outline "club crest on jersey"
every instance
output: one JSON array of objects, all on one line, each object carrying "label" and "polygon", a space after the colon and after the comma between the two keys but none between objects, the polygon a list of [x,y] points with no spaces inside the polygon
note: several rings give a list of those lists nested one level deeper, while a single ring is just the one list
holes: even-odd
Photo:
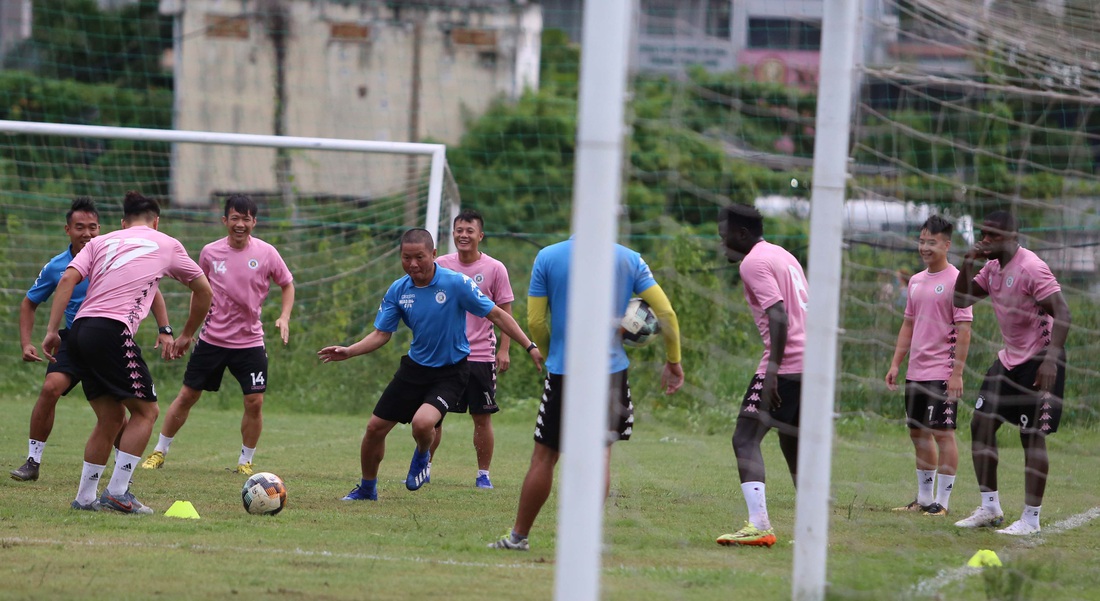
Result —
[{"label": "club crest on jersey", "polygon": [[933,291],[938,295],[943,293],[945,288],[943,284],[938,284]]},{"label": "club crest on jersey", "polygon": [[477,273],[473,278],[474,282],[480,285],[484,280],[484,275],[480,273]]},{"label": "club crest on jersey", "polygon": [[438,304],[442,304],[446,302],[447,298],[446,292],[442,290],[438,290],[435,295],[435,299]]},{"label": "club crest on jersey", "polygon": [[1012,287],[1014,283],[1015,279],[1014,276],[1009,275],[1006,279],[1005,282],[1005,286],[1008,287]]},{"label": "club crest on jersey", "polygon": [[254,270],[258,268],[259,266],[259,261],[256,259],[249,259],[248,263],[247,264],[250,269]]}]

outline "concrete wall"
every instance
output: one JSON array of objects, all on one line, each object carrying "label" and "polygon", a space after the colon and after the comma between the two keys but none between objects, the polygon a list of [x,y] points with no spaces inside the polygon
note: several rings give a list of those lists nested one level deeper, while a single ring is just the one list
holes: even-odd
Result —
[{"label": "concrete wall", "polygon": [[[431,3],[340,2],[317,0],[161,0],[161,11],[176,16],[179,43],[176,54],[176,129],[197,130],[342,138],[403,142],[431,140],[457,144],[464,130],[464,115],[479,115],[497,97],[517,98],[526,88],[537,88],[541,13],[537,4],[435,0]],[[186,205],[206,205],[213,195],[229,191],[276,192],[280,186],[275,174],[276,152],[263,149],[179,145],[173,169],[174,201]],[[404,191],[410,178],[428,165],[425,159],[411,166],[405,157],[293,150],[290,156],[293,174],[284,181],[300,194],[324,193],[374,198]],[[277,78],[279,37],[268,32],[282,31],[283,84]]]}]

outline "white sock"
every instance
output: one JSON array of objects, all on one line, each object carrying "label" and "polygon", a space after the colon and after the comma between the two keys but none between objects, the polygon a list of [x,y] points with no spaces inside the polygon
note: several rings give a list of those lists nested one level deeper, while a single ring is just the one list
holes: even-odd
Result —
[{"label": "white sock", "polygon": [[37,463],[41,463],[42,452],[47,442],[33,439],[29,439],[28,446],[28,458],[33,460]]},{"label": "white sock", "polygon": [[917,503],[921,505],[928,505],[932,503],[934,498],[933,494],[936,472],[935,470],[920,470],[916,470],[918,485]]},{"label": "white sock", "polygon": [[87,505],[96,500],[98,496],[98,492],[97,488],[101,478],[101,475],[105,469],[106,465],[97,465],[86,462],[84,462],[76,500],[79,504]]},{"label": "white sock", "polygon": [[140,459],[141,458],[124,452],[120,450],[117,453],[114,469],[109,483],[107,489],[108,493],[114,496],[124,495],[129,487],[133,471]]},{"label": "white sock", "polygon": [[766,504],[765,483],[756,481],[752,482],[743,482],[741,486],[748,510],[750,524],[761,530],[767,530],[771,528],[770,521],[767,510]]},{"label": "white sock", "polygon": [[981,492],[981,501],[982,507],[992,510],[996,513],[1000,514],[1003,513],[999,501],[999,495],[998,491]]},{"label": "white sock", "polygon": [[483,476],[488,477],[489,475],[489,470],[480,470],[479,468],[478,473],[478,477]]},{"label": "white sock", "polygon": [[165,455],[168,453],[171,444],[175,437],[167,437],[162,434],[160,434],[155,450],[160,452]]},{"label": "white sock", "polygon": [[1026,523],[1037,528],[1039,527],[1039,517],[1041,509],[1041,506],[1031,506],[1025,504],[1021,519]]},{"label": "white sock", "polygon": [[937,492],[935,502],[939,504],[945,508],[949,508],[949,500],[953,490],[953,486],[956,476],[939,474],[937,478]]},{"label": "white sock", "polygon": [[242,445],[240,456],[238,462],[239,465],[243,465],[252,462],[256,449],[247,447]]}]

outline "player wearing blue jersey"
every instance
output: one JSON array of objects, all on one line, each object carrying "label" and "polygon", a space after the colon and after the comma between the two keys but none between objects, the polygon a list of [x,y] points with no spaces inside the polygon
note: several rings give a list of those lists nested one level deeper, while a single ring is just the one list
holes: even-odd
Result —
[{"label": "player wearing blue jersey", "polygon": [[361,443],[361,481],[343,500],[377,500],[377,472],[384,454],[386,437],[397,423],[410,423],[416,446],[406,481],[408,490],[416,490],[430,481],[430,447],[435,437],[435,429],[449,408],[461,399],[469,376],[467,361],[469,346],[466,336],[466,313],[487,318],[513,340],[524,346],[538,369],[542,368],[542,355],[511,316],[485,297],[469,277],[435,265],[436,249],[431,234],[425,229],[411,229],[402,236],[400,249],[402,266],[407,275],[395,281],[384,296],[374,323],[375,330],[351,346],[328,346],[317,352],[321,360],[327,363],[373,352],[387,343],[402,321],[413,333],[408,354],[402,358],[398,371],[377,402]]},{"label": "player wearing blue jersey", "polygon": [[[19,481],[34,481],[38,479],[43,450],[53,427],[56,405],[60,397],[68,394],[79,382],[64,341],[87,292],[88,284],[87,278],[75,287],[65,310],[66,329],[61,331],[62,343],[56,356],[56,362],[47,362],[46,377],[31,414],[27,460],[22,466],[10,472],[12,479]],[[42,269],[21,303],[19,328],[23,362],[39,362],[43,361],[31,339],[37,307],[52,295],[71,260],[93,238],[100,233],[99,214],[93,201],[86,197],[76,197],[66,215],[65,231],[71,241],[69,247],[51,259]],[[168,324],[167,312],[162,299],[158,295],[153,309],[159,323]],[[169,335],[166,340],[158,340],[158,346],[172,341]]]},{"label": "player wearing blue jersey", "polygon": [[[564,383],[569,270],[573,239],[542,248],[535,260],[528,293],[528,324],[535,342],[548,343],[547,375],[534,433],[535,444],[530,465],[522,487],[517,514],[512,531],[488,547],[512,550],[527,550],[529,532],[552,489],[554,469],[559,458]],[[638,253],[620,245],[615,246],[616,279],[615,296],[616,315],[623,315],[631,298],[638,295],[652,307],[660,322],[667,356],[660,383],[667,395],[679,390],[684,381],[680,355],[680,343],[677,317],[668,298],[653,277],[647,264]],[[610,450],[612,441],[630,439],[633,423],[633,408],[627,376],[629,361],[624,351],[621,339],[617,337],[611,344],[610,377],[608,396],[609,430],[604,458],[605,487],[609,485]],[[547,324],[547,308],[551,320]]]}]

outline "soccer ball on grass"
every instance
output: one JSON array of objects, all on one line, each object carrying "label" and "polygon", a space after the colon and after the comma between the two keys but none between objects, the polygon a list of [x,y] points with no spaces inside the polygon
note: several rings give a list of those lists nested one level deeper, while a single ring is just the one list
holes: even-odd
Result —
[{"label": "soccer ball on grass", "polygon": [[286,505],[287,495],[286,487],[282,479],[273,473],[265,472],[258,472],[247,479],[242,490],[242,500],[244,508],[248,513],[256,515],[274,515],[280,512]]},{"label": "soccer ball on grass", "polygon": [[630,347],[642,347],[647,345],[657,338],[660,331],[660,324],[655,313],[649,305],[642,298],[631,298],[620,324],[623,344]]}]

